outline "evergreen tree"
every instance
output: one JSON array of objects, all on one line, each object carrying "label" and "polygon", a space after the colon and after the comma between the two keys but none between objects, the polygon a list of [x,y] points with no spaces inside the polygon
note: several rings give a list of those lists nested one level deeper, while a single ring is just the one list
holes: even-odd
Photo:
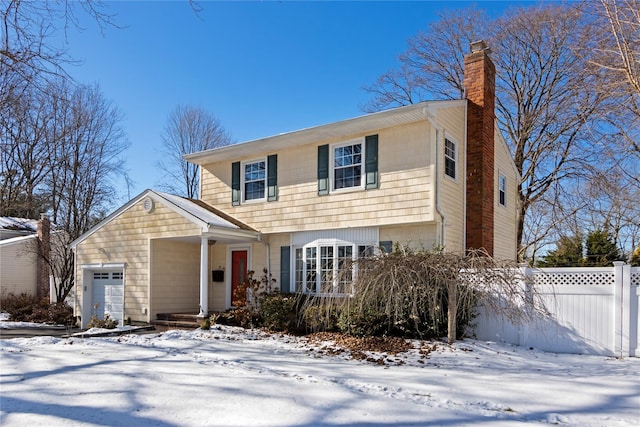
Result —
[{"label": "evergreen tree", "polygon": [[607,231],[600,230],[596,230],[589,233],[586,240],[586,250],[587,254],[586,259],[586,265],[591,266],[611,266],[613,261],[621,260],[621,256],[614,240]]},{"label": "evergreen tree", "polygon": [[572,267],[584,265],[582,237],[579,234],[574,236],[561,236],[556,245],[556,249],[548,252],[538,264],[541,267]]},{"label": "evergreen tree", "polygon": [[636,267],[640,267],[640,244],[635,250],[632,255],[629,261],[629,265]]}]

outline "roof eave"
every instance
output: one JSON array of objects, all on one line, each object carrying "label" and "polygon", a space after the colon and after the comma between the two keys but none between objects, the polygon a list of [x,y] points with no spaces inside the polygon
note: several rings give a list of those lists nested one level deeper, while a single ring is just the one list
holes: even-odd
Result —
[{"label": "roof eave", "polygon": [[334,138],[339,138],[378,130],[399,125],[412,123],[427,119],[428,110],[453,107],[465,105],[465,100],[451,100],[447,101],[435,101],[423,102],[393,109],[365,115],[345,120],[258,139],[184,155],[183,158],[189,162],[201,165],[241,158],[247,156],[255,155],[260,152],[270,152],[292,147],[299,146]]}]

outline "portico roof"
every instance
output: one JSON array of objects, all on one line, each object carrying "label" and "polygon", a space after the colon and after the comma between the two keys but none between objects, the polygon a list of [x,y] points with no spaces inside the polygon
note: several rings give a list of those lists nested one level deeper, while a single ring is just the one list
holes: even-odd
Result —
[{"label": "portico roof", "polygon": [[201,237],[237,240],[260,240],[260,232],[214,207],[200,200],[190,199],[171,194],[148,189],[138,195],[109,215],[102,221],[70,244],[71,248],[75,248],[79,244],[134,205],[148,199],[154,203],[160,203],[200,227],[202,231]]}]

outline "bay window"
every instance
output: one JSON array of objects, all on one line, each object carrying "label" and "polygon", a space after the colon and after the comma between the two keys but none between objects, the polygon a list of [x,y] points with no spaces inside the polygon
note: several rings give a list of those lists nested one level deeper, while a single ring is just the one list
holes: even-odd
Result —
[{"label": "bay window", "polygon": [[360,258],[372,255],[374,250],[374,244],[356,244],[340,241],[324,241],[320,242],[313,242],[300,248],[295,248],[295,259],[294,263],[296,291],[312,294],[327,295],[333,294],[340,295],[347,295],[352,293],[351,285],[357,274],[355,261]]}]

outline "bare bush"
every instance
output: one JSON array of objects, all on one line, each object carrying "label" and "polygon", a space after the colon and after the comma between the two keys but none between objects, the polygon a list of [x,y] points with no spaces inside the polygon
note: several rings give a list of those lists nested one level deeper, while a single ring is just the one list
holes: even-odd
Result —
[{"label": "bare bush", "polygon": [[544,304],[532,287],[527,286],[524,275],[513,261],[498,261],[479,251],[460,254],[438,251],[415,251],[399,245],[393,253],[358,259],[356,267],[357,274],[350,295],[323,295],[307,298],[302,309],[302,319],[307,325],[311,316],[317,320],[316,329],[331,329],[336,326],[344,332],[356,335],[399,335],[407,337],[426,338],[443,336],[446,332],[450,343],[464,334],[464,328],[470,324],[480,305],[486,311],[505,317],[515,323],[528,321],[537,313],[545,313]]}]

